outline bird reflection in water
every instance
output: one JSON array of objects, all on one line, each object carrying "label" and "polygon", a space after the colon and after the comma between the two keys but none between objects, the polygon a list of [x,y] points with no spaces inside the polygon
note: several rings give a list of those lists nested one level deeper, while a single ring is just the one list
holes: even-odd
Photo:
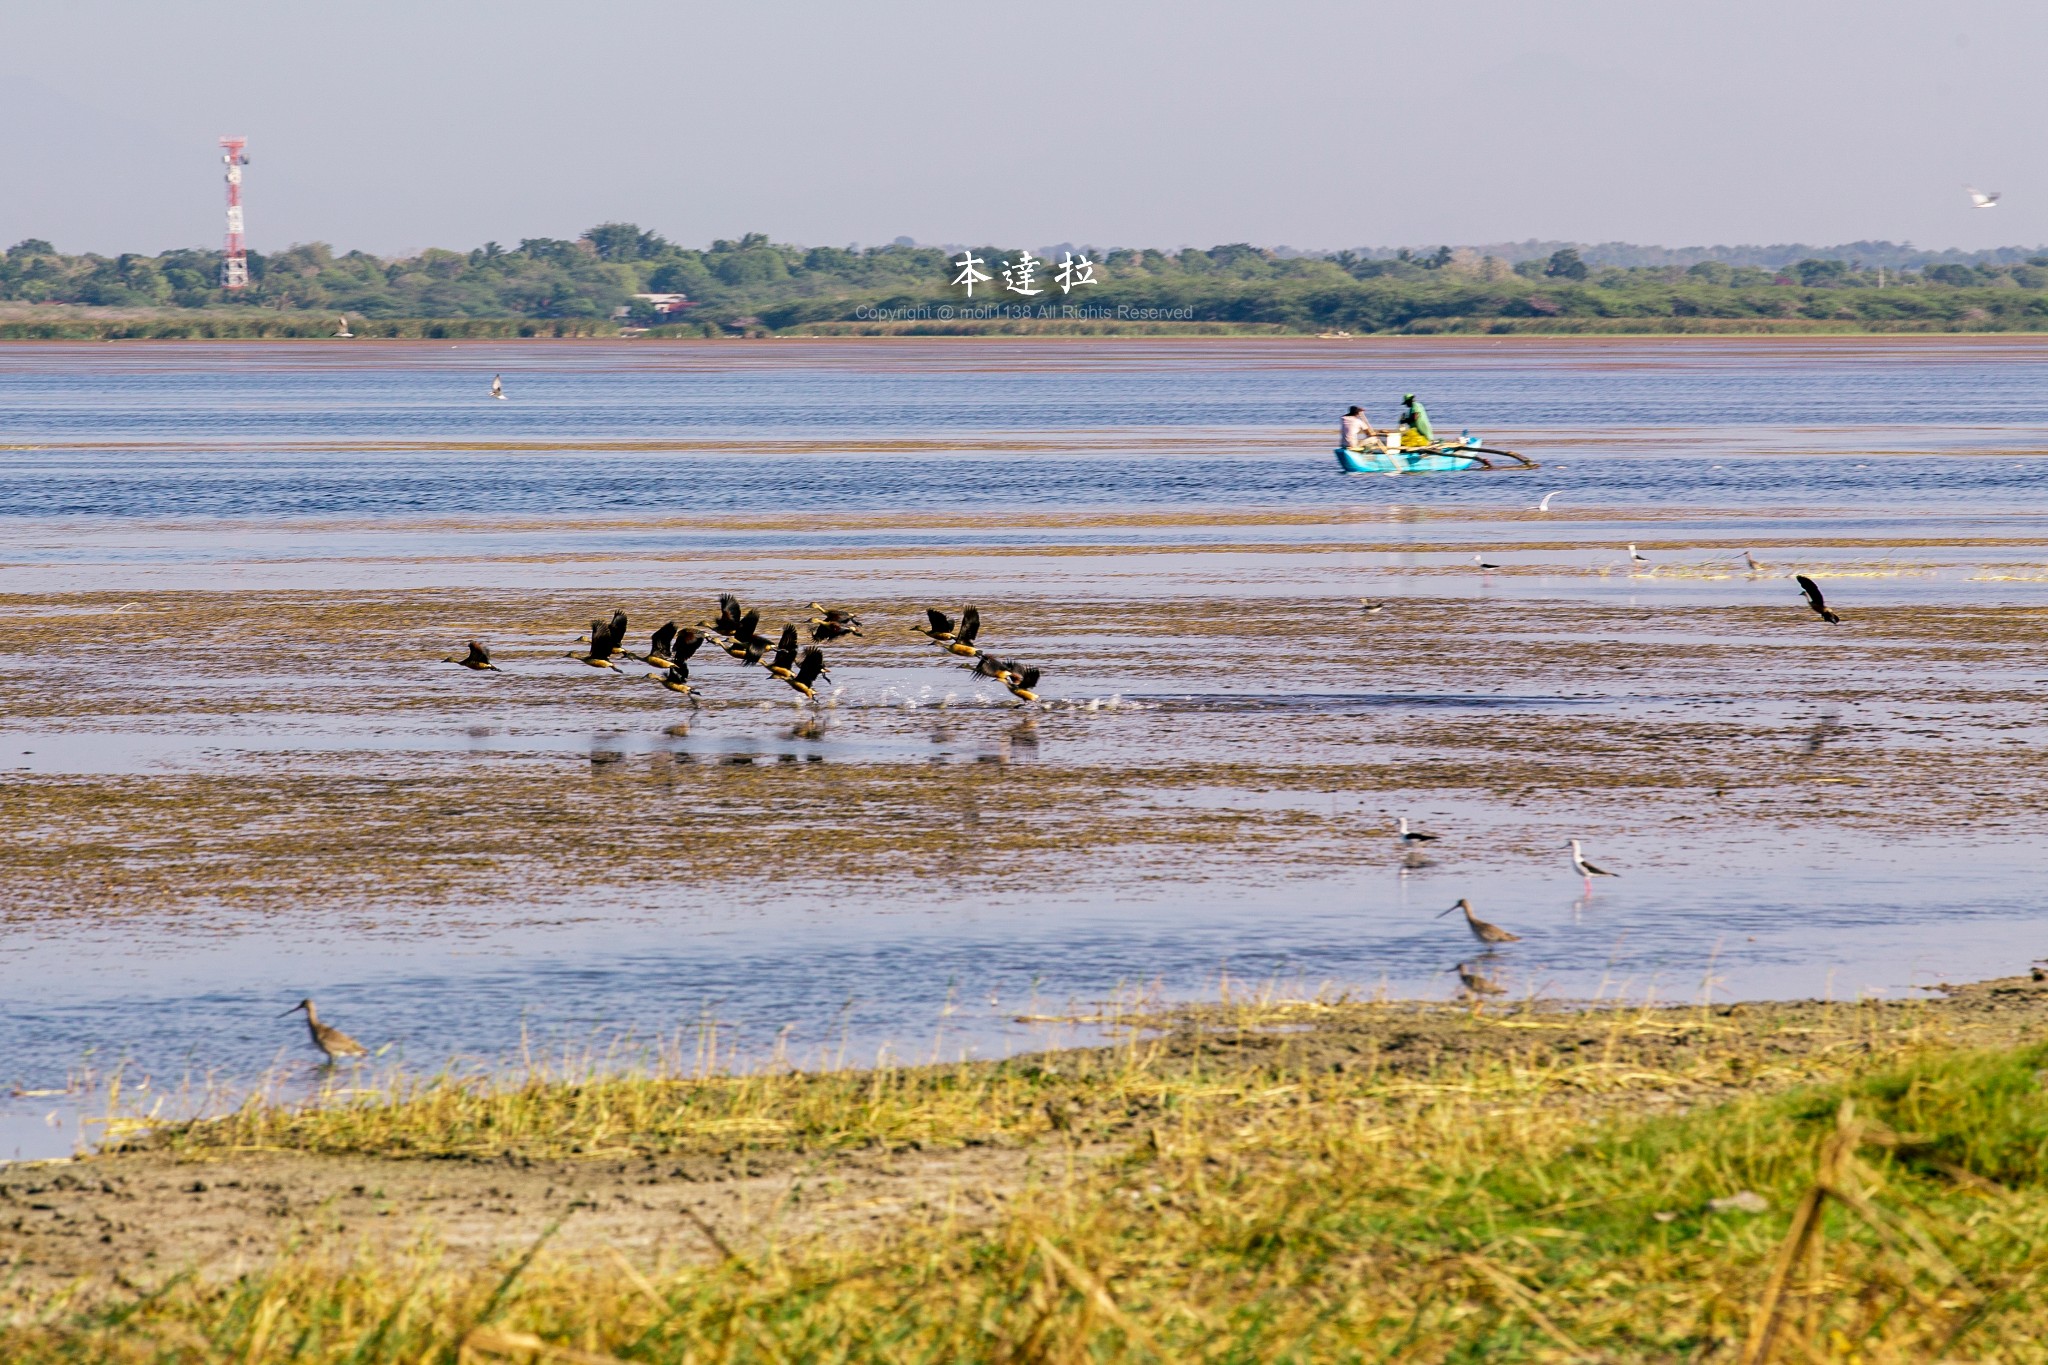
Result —
[{"label": "bird reflection in water", "polygon": [[1002,751],[1005,762],[1033,760],[1038,759],[1039,741],[1037,719],[1033,716],[1013,726],[1005,734],[1002,741]]},{"label": "bird reflection in water", "polygon": [[1825,745],[1845,729],[1838,712],[1830,711],[1819,720],[1806,737],[1803,744],[1802,758],[1810,758],[1819,754]]}]

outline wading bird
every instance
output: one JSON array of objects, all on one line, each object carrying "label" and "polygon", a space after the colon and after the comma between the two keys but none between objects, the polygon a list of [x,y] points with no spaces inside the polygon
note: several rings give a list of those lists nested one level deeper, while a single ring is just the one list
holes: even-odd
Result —
[{"label": "wading bird", "polygon": [[506,396],[500,375],[494,374],[490,390],[493,399],[504,400]]},{"label": "wading bird", "polygon": [[1768,566],[1757,560],[1749,550],[1743,551],[1743,557],[1751,573],[1762,573]]},{"label": "wading bird", "polygon": [[309,997],[279,1016],[284,1017],[303,1010],[313,1046],[322,1052],[330,1063],[338,1058],[366,1056],[369,1052],[362,1044],[342,1031],[320,1021],[313,1001]]},{"label": "wading bird", "polygon": [[1629,543],[1627,549],[1632,566],[1650,563],[1647,558],[1638,552],[1635,543]]},{"label": "wading bird", "polygon": [[1476,553],[1473,557],[1474,563],[1483,571],[1492,571],[1500,569],[1500,565],[1484,561],[1483,557]]},{"label": "wading bird", "polygon": [[1438,840],[1439,836],[1418,830],[1410,830],[1406,817],[1401,817],[1398,822],[1398,837],[1403,843],[1411,846]]},{"label": "wading bird", "polygon": [[457,664],[468,669],[480,671],[502,671],[492,662],[489,651],[481,642],[469,641],[467,647],[468,653],[463,658],[448,657],[442,661]]},{"label": "wading bird", "polygon": [[1370,615],[1383,613],[1386,603],[1363,598],[1359,600],[1362,614]]},{"label": "wading bird", "polygon": [[600,619],[592,619],[589,639],[584,653],[571,652],[569,656],[594,667],[613,668],[613,657],[621,651],[628,623],[625,612],[615,612],[608,622]]},{"label": "wading bird", "polygon": [[1555,490],[1545,494],[1534,509],[1541,513],[1549,513],[1551,500],[1557,496],[1563,490]]},{"label": "wading bird", "polygon": [[1571,839],[1569,843],[1572,863],[1576,871],[1584,878],[1587,891],[1591,890],[1593,876],[1617,876],[1617,874],[1603,869],[1585,860],[1582,853],[1582,845],[1580,839]]},{"label": "wading bird", "polygon": [[1966,184],[1965,188],[1974,208],[1981,209],[1995,208],[2001,197],[2001,192],[1983,193]]},{"label": "wading bird", "polygon": [[1815,582],[1804,574],[1795,576],[1795,580],[1811,610],[1828,624],[1838,624],[1840,620],[1839,616],[1827,607],[1824,596]]},{"label": "wading bird", "polygon": [[1474,937],[1483,943],[1492,944],[1519,941],[1520,936],[1478,918],[1474,914],[1468,900],[1461,898],[1458,902],[1436,917],[1441,917],[1461,910],[1469,928]]},{"label": "wading bird", "polygon": [[1468,963],[1460,962],[1452,970],[1458,975],[1462,988],[1472,995],[1481,997],[1489,995],[1504,994],[1506,989],[1473,969]]}]

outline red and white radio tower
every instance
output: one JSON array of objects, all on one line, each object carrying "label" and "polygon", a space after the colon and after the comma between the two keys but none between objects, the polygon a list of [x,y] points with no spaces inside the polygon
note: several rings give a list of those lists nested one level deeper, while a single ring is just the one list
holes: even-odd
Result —
[{"label": "red and white radio tower", "polygon": [[249,163],[244,151],[247,141],[246,137],[222,137],[219,142],[224,151],[227,206],[226,212],[227,230],[222,275],[222,288],[233,290],[245,288],[249,282],[247,259],[243,238],[244,226],[241,198],[242,168]]}]

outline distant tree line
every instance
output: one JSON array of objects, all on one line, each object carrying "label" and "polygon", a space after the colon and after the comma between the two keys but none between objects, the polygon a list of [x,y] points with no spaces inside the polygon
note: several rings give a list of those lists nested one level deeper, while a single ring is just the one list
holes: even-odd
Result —
[{"label": "distant tree line", "polygon": [[[629,223],[604,223],[573,239],[536,239],[392,259],[312,243],[250,256],[251,288],[231,293],[219,289],[219,251],[66,255],[39,239],[18,242],[0,257],[0,301],[148,311],[201,310],[208,318],[313,312],[367,320],[522,320],[554,324],[625,324],[724,333],[849,325],[878,314],[911,313],[964,299],[952,281],[961,249],[898,244],[863,249],[782,245],[759,233],[688,249]],[[1774,267],[1713,261],[1653,266],[1599,265],[1570,244],[1518,262],[1468,249],[1310,254],[1239,244],[1184,250],[1118,249],[1095,255],[1096,281],[1063,297],[1054,289],[1028,300],[1004,292],[999,281],[979,285],[976,302],[1171,311],[1193,322],[1306,331],[1432,331],[1454,322],[1520,330],[1630,320],[1682,329],[1690,319],[1763,324],[1838,323],[1851,326],[2048,330],[2048,255],[1937,262],[1909,272],[1854,258],[1808,257]],[[681,314],[658,314],[644,294],[688,296]],[[1017,248],[971,247],[992,274]]]}]

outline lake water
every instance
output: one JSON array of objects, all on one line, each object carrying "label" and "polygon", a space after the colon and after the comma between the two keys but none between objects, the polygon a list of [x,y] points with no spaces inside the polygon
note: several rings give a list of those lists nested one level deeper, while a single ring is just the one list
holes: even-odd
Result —
[{"label": "lake water", "polygon": [[[512,1057],[717,1033],[736,1059],[926,1059],[1084,1039],[1103,997],[1207,997],[1228,983],[1444,995],[1473,944],[1437,912],[1461,895],[1524,936],[1495,966],[1520,992],[1685,999],[1891,992],[2019,969],[2047,948],[2036,894],[2048,855],[2027,828],[2048,599],[2048,342],[1921,337],[1878,341],[878,342],[0,346],[0,673],[7,857],[0,874],[0,1086],[0,1157],[70,1151],[116,1070],[175,1110],[270,1079],[285,1094],[312,1083],[302,1031],[277,1014],[305,994],[394,1065]],[[560,655],[600,603],[704,613],[720,589],[790,605],[819,597],[891,604],[890,634],[833,650],[835,694],[820,726],[722,660],[699,663],[707,705],[677,713]],[[1441,429],[1471,428],[1543,462],[1535,473],[1393,479],[1337,473],[1329,434],[1351,401],[1385,422],[1404,391],[1422,393]],[[648,804],[675,790],[764,807],[783,852],[808,818],[823,849],[871,841],[866,864],[756,866],[736,814],[730,862],[605,857],[574,866],[548,842],[603,836],[659,850],[661,821],[704,821]],[[1046,707],[1025,714],[905,634],[916,604],[974,597],[1047,669]],[[1527,775],[1580,734],[1614,745],[1712,720],[1673,792],[1598,790],[1593,759],[1569,782]],[[390,867],[323,847],[316,807],[426,818],[425,787],[451,827]],[[1913,755],[1892,777],[1799,767],[1798,734],[1834,734],[1868,755]],[[1787,565],[1821,576],[1852,625],[1829,635],[1788,592]],[[487,631],[511,672],[481,679],[436,662],[467,631]],[[1576,832],[1623,872],[1588,896],[1557,848]],[[1399,812],[1447,835],[1418,868],[1378,828]],[[298,820],[308,878],[295,894],[261,827]],[[917,837],[919,774],[958,832]],[[1384,636],[1361,635],[1360,595],[1394,604]],[[219,626],[246,599],[281,624]],[[490,829],[463,823],[497,791],[509,802]],[[450,881],[418,872],[443,854],[474,870]],[[564,783],[580,806],[538,813]],[[1455,751],[1479,766],[1439,779]]]}]

